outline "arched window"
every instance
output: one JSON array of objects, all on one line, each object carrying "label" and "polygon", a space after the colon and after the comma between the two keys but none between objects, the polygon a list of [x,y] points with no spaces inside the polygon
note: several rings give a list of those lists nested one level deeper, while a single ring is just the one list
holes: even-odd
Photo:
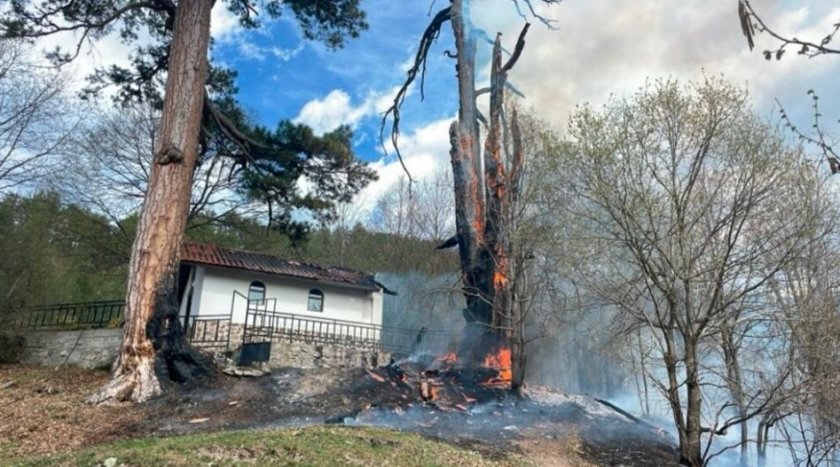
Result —
[{"label": "arched window", "polygon": [[308,305],[307,307],[308,311],[319,312],[323,312],[323,303],[324,295],[322,291],[318,289],[310,289],[308,297]]},{"label": "arched window", "polygon": [[249,305],[263,305],[265,302],[265,297],[266,291],[265,284],[259,281],[253,281],[250,285],[248,292],[248,297]]}]

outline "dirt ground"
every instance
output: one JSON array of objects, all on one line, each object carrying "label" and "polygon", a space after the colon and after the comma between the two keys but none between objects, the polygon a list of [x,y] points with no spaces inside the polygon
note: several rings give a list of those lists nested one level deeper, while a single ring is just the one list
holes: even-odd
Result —
[{"label": "dirt ground", "polygon": [[0,457],[6,458],[29,454],[47,454],[115,440],[131,436],[141,417],[141,411],[129,406],[105,408],[94,407],[84,403],[84,398],[107,380],[107,373],[66,367],[57,372],[49,368],[15,365],[0,365]]},{"label": "dirt ground", "polygon": [[236,429],[257,429],[329,423],[368,425],[411,431],[461,447],[466,446],[490,458],[512,452],[526,456],[538,465],[668,465],[675,457],[670,443],[644,431],[625,436],[627,426],[621,423],[619,436],[608,433],[609,429],[574,403],[554,412],[541,412],[499,400],[486,414],[460,412],[444,413],[411,399],[407,393],[371,377],[363,370],[318,369],[314,370],[281,369],[266,377],[244,378],[221,376],[211,382],[189,388],[169,387],[165,396],[138,406],[94,407],[84,403],[84,399],[108,379],[104,372],[66,368],[56,371],[47,368],[17,365],[0,365],[0,458],[64,452],[115,440]]},{"label": "dirt ground", "polygon": [[286,369],[264,378],[238,378],[221,375],[210,383],[187,388],[169,387],[165,396],[141,405],[128,404],[109,407],[97,407],[84,403],[85,398],[106,382],[108,377],[107,372],[65,367],[58,370],[36,366],[0,364],[0,458],[60,452],[121,439],[236,429],[262,428],[321,423],[327,419],[363,409],[370,404],[359,401],[358,393],[346,389],[364,377],[363,370],[347,371]]}]

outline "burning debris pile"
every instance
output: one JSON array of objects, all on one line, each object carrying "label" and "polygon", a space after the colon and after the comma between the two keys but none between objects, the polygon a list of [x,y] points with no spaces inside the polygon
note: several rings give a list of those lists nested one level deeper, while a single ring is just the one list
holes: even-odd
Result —
[{"label": "burning debris pile", "polygon": [[492,352],[488,353],[482,362],[474,367],[463,364],[454,351],[438,357],[427,355],[420,355],[397,362],[393,360],[387,365],[367,372],[370,377],[382,384],[381,390],[386,391],[394,390],[399,393],[399,402],[408,404],[425,403],[443,411],[457,410],[465,411],[475,404],[505,397],[509,392],[511,380],[511,352],[507,346],[499,346]]}]

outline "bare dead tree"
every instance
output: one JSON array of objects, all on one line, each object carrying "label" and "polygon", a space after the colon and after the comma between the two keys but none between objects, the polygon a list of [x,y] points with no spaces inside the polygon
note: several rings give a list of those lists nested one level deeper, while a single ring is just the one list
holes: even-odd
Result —
[{"label": "bare dead tree", "polygon": [[368,224],[373,230],[385,232],[404,237],[444,242],[454,229],[454,208],[451,194],[452,186],[451,174],[443,169],[439,169],[427,177],[414,180],[411,188],[408,176],[402,176],[388,189],[379,195],[375,202]]},{"label": "bare dead tree", "polygon": [[[470,365],[479,363],[489,349],[505,339],[510,340],[514,368],[513,389],[517,390],[524,373],[524,342],[519,338],[509,339],[519,331],[511,324],[512,310],[512,274],[510,228],[507,223],[509,210],[520,195],[517,181],[522,161],[515,156],[507,161],[502,155],[507,142],[502,138],[509,133],[502,128],[507,75],[521,55],[529,25],[523,28],[509,57],[503,61],[500,34],[493,43],[490,86],[477,90],[475,79],[476,56],[478,41],[487,39],[487,34],[472,25],[470,10],[471,0],[452,0],[451,5],[436,13],[423,35],[413,65],[382,121],[382,132],[391,117],[391,140],[401,160],[398,148],[400,110],[410,86],[419,77],[422,98],[424,77],[429,50],[447,21],[451,23],[455,44],[455,52],[446,54],[456,61],[459,102],[458,120],[450,127],[451,156],[455,197],[456,234],[453,241],[458,245],[466,307],[463,312],[468,325],[467,336],[461,350],[462,356]],[[477,97],[489,93],[489,119],[482,115],[478,108]],[[518,8],[524,4],[535,17],[542,18],[529,0],[514,2]],[[481,150],[480,122],[486,126],[487,132],[483,157]],[[522,155],[515,136],[511,135],[514,155]],[[551,4],[558,2],[552,0],[542,3]]]}]

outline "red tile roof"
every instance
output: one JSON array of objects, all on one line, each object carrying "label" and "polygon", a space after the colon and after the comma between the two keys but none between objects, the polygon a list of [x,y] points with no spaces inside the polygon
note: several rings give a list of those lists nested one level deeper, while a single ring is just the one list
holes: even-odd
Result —
[{"label": "red tile roof", "polygon": [[214,245],[186,242],[182,244],[181,255],[182,262],[200,265],[214,266],[252,271],[314,281],[349,285],[372,290],[378,290],[383,287],[375,281],[373,276],[363,272],[348,269],[287,260],[264,254],[241,250],[232,250]]}]

